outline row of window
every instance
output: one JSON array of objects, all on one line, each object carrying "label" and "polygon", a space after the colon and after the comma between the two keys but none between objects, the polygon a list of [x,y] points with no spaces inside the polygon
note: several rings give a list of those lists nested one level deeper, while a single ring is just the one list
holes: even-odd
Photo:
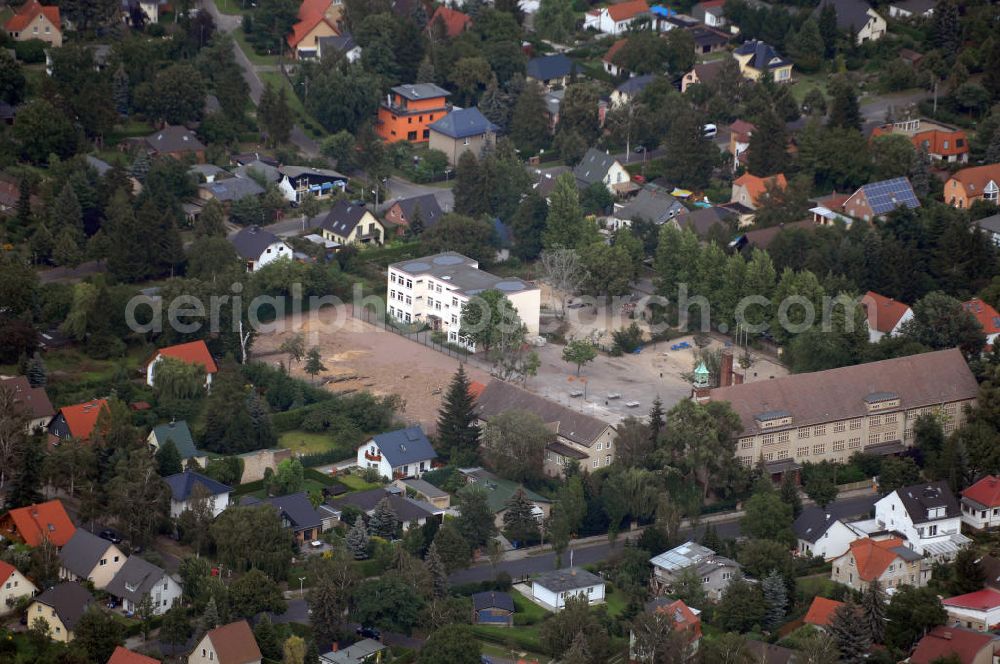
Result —
[{"label": "row of window", "polygon": [[400,309],[396,309],[390,306],[388,310],[390,316],[406,322],[407,323],[411,323],[411,314]]},{"label": "row of window", "polygon": [[405,286],[406,288],[411,289],[413,285],[412,279],[406,278],[399,276],[397,281],[397,275],[394,273],[390,273],[390,283],[397,283],[401,286]]},{"label": "row of window", "polygon": [[401,302],[405,302],[408,306],[412,304],[412,298],[408,295],[404,295],[403,291],[389,290],[389,300],[397,300]]}]

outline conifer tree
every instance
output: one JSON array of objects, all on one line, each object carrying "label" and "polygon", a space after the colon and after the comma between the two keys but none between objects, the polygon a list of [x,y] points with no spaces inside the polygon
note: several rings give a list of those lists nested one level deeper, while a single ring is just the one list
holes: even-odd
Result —
[{"label": "conifer tree", "polygon": [[31,191],[30,184],[27,178],[22,177],[19,183],[19,195],[16,210],[15,219],[18,225],[26,229],[30,224],[32,216],[32,211],[30,201]]},{"label": "conifer tree", "polygon": [[22,507],[40,502],[43,498],[41,493],[43,464],[45,457],[40,440],[36,436],[21,435],[19,439],[15,440],[13,455],[13,470],[7,492],[7,501],[10,507]]},{"label": "conifer tree", "polygon": [[564,173],[558,177],[551,195],[545,230],[543,234],[543,244],[548,251],[560,248],[572,249],[587,245],[594,239],[594,233],[587,233],[587,224],[579,198],[579,193],[573,173]]},{"label": "conifer tree", "polygon": [[541,149],[547,146],[550,134],[548,116],[542,89],[535,81],[529,81],[524,87],[519,96],[513,110],[510,125],[510,138],[525,156],[533,156]]},{"label": "conifer tree", "polygon": [[32,387],[44,387],[47,382],[47,371],[43,360],[40,354],[36,351],[28,362],[26,369],[26,376],[29,382]]},{"label": "conifer tree", "polygon": [[387,497],[381,499],[376,505],[369,519],[368,526],[369,535],[391,540],[395,535],[399,524],[399,520],[392,508]]},{"label": "conifer tree", "polygon": [[196,237],[225,237],[226,233],[224,221],[224,210],[221,204],[218,200],[213,198],[204,206],[195,223],[194,228]]},{"label": "conifer tree", "polygon": [[268,613],[264,614],[253,629],[254,637],[263,656],[263,658],[269,661],[280,661],[282,658],[282,649],[280,640]]},{"label": "conifer tree", "polygon": [[928,151],[925,145],[922,142],[914,156],[912,165],[909,173],[911,184],[917,196],[922,197],[926,196],[929,192],[930,179]]},{"label": "conifer tree", "polygon": [[861,597],[861,608],[871,639],[872,643],[883,644],[885,640],[886,616],[886,596],[877,578],[872,580],[864,590]]},{"label": "conifer tree", "polygon": [[449,592],[449,587],[446,568],[437,549],[436,543],[432,541],[427,551],[425,559],[425,565],[433,581],[433,596],[440,599],[448,596]]},{"label": "conifer tree", "polygon": [[844,78],[837,78],[829,86],[832,97],[830,104],[830,110],[827,122],[827,127],[861,130],[861,117],[860,108],[856,92],[852,84]]},{"label": "conifer tree", "polygon": [[783,502],[792,505],[793,511],[793,517],[797,518],[801,514],[803,507],[797,484],[796,474],[792,473],[784,473],[780,489],[780,494]]},{"label": "conifer tree", "polygon": [[470,391],[470,382],[464,370],[464,365],[460,364],[459,368],[454,375],[444,399],[438,420],[438,439],[440,448],[450,455],[452,463],[461,466],[474,464],[478,456],[480,430],[476,423],[475,401]]},{"label": "conifer tree", "polygon": [[180,455],[174,441],[168,439],[156,452],[157,471],[161,477],[165,477],[182,472],[182,464]]},{"label": "conifer tree", "polygon": [[787,139],[785,124],[777,115],[773,109],[767,108],[757,118],[756,129],[751,136],[748,152],[748,170],[759,177],[767,177],[783,172],[788,164]]},{"label": "conifer tree", "polygon": [[841,656],[841,663],[846,664],[864,664],[871,644],[871,636],[868,625],[862,612],[852,599],[848,599],[845,603],[836,609],[831,620],[828,631],[835,641]]},{"label": "conifer tree", "polygon": [[764,579],[762,583],[762,590],[767,608],[764,616],[763,627],[769,630],[774,630],[781,624],[785,617],[788,604],[787,590],[784,579],[777,570],[772,570]]},{"label": "conifer tree", "polygon": [[[83,255],[80,247],[73,238],[72,234],[65,232],[61,232],[56,239],[52,251],[52,258],[54,263],[59,266],[66,266],[75,267],[81,263]],[[60,230],[65,231],[65,228]]]},{"label": "conifer tree", "polygon": [[117,113],[122,116],[128,116],[130,95],[129,88],[129,77],[123,65],[120,65],[113,75],[113,92],[114,106]]},{"label": "conifer tree", "polygon": [[348,532],[345,539],[347,546],[351,551],[356,560],[362,560],[368,557],[369,536],[365,527],[363,516],[358,515],[354,525]]},{"label": "conifer tree", "polygon": [[663,403],[658,393],[653,402],[649,415],[649,429],[651,442],[655,445],[659,438],[660,434],[663,430],[665,426],[665,412],[663,408]]},{"label": "conifer tree", "polygon": [[206,604],[205,609],[202,615],[199,626],[202,631],[209,631],[219,626],[220,620],[215,597],[211,596]]},{"label": "conifer tree", "polygon": [[510,539],[523,542],[532,540],[538,536],[538,523],[532,511],[533,505],[528,499],[523,489],[519,488],[508,502],[503,518],[505,535]]}]

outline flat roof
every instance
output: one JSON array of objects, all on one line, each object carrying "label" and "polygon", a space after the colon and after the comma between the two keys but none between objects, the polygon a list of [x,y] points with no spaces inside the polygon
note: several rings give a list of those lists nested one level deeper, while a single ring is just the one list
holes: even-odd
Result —
[{"label": "flat roof", "polygon": [[512,277],[500,277],[479,269],[477,261],[455,252],[442,253],[391,264],[390,268],[416,277],[424,275],[454,284],[457,290],[467,295],[476,295],[484,291],[494,289],[507,293],[514,293],[537,289],[538,287],[523,280]]}]

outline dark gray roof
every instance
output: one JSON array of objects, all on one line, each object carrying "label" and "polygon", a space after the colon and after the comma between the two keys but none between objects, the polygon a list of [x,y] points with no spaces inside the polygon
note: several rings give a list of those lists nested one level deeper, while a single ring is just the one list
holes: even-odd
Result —
[{"label": "dark gray roof", "polygon": [[725,34],[721,32],[705,26],[695,26],[689,30],[697,47],[719,45],[723,45],[729,42],[729,37]]},{"label": "dark gray roof", "polygon": [[189,169],[189,173],[194,173],[204,177],[207,181],[208,177],[213,177],[221,174],[228,177],[230,174],[225,170],[213,164],[194,164]]},{"label": "dark gray roof", "polygon": [[258,159],[256,159],[240,165],[234,171],[239,177],[252,178],[251,172],[255,171],[258,176],[263,178],[265,181],[275,183],[281,181],[281,174],[278,168],[273,165]]},{"label": "dark gray roof", "polygon": [[976,221],[974,223],[981,228],[991,233],[1000,234],[1000,214],[996,214]]},{"label": "dark gray roof", "polygon": [[798,651],[788,648],[756,640],[747,640],[746,643],[747,650],[751,653],[754,663],[759,662],[762,664],[796,664],[801,660],[801,656]]},{"label": "dark gray roof", "polygon": [[793,529],[798,539],[804,540],[813,543],[817,541],[835,521],[857,516],[868,513],[867,509],[860,512],[849,504],[835,502],[828,505],[825,509],[817,506],[810,506],[805,508],[793,524]]},{"label": "dark gray roof", "polygon": [[735,51],[736,54],[741,55],[753,54],[749,61],[749,66],[761,71],[766,67],[772,69],[784,65],[789,64],[789,61],[783,58],[775,49],[765,42],[754,40],[746,42],[738,47]]},{"label": "dark gray roof", "polygon": [[912,562],[922,559],[923,555],[905,546],[892,547],[891,551],[895,553],[905,561]]},{"label": "dark gray roof", "polygon": [[350,33],[346,32],[340,35],[321,37],[317,40],[320,52],[327,50],[343,53],[350,51],[358,45]]},{"label": "dark gray roof", "polygon": [[515,612],[515,606],[512,598],[510,594],[503,592],[489,591],[472,594],[472,598],[474,610],[490,609],[492,608]]},{"label": "dark gray roof", "polygon": [[173,442],[182,460],[184,460],[201,455],[196,448],[192,435],[186,421],[182,420],[168,423],[164,423],[157,426],[152,431],[159,445],[164,445],[168,440]]},{"label": "dark gray roof", "polygon": [[354,506],[366,513],[371,512],[381,500],[388,499],[390,507],[399,519],[404,522],[408,522],[430,517],[442,511],[425,502],[408,498],[402,495],[398,491],[394,492],[381,487],[376,489],[348,494],[328,504],[337,509],[339,505],[346,504]]},{"label": "dark gray roof", "polygon": [[71,582],[64,582],[52,587],[36,597],[35,601],[52,608],[68,630],[72,631],[88,606],[94,599],[90,592],[80,584]]},{"label": "dark gray roof", "polygon": [[424,195],[401,199],[395,202],[401,209],[404,217],[408,222],[412,217],[419,206],[421,216],[423,220],[425,228],[429,228],[436,223],[444,213],[440,206],[436,197],[434,194],[424,194]]},{"label": "dark gray roof", "polygon": [[663,192],[657,192],[651,189],[642,189],[626,206],[614,213],[615,218],[633,221],[640,218],[658,224],[662,224],[671,219],[686,212],[686,208],[670,194]]},{"label": "dark gray roof", "polygon": [[229,237],[230,242],[238,254],[243,258],[257,260],[266,249],[274,243],[283,242],[279,237],[267,230],[256,226],[251,226],[242,229],[236,234]]},{"label": "dark gray roof", "polygon": [[241,500],[241,505],[253,505],[266,504],[271,506],[279,512],[283,520],[287,521],[293,530],[301,530],[320,526],[322,518],[313,506],[308,496],[304,491],[283,496],[271,497],[262,500],[254,497],[247,497]]},{"label": "dark gray roof", "polygon": [[606,152],[598,150],[594,148],[589,148],[581,161],[573,170],[576,179],[586,186],[594,183],[603,181],[609,170],[616,160],[615,157]]},{"label": "dark gray roof", "polygon": [[470,296],[492,289],[500,290],[506,294],[515,293],[537,288],[529,283],[513,277],[500,277],[476,268],[477,262],[456,252],[441,252],[443,253],[395,263],[389,266],[413,276],[430,275],[438,279],[449,281],[460,292]]},{"label": "dark gray roof", "polygon": [[822,0],[812,14],[817,17],[826,5],[832,5],[836,11],[837,21],[837,27],[841,30],[852,30],[857,31],[864,27],[869,20],[867,13],[871,6],[863,0]]},{"label": "dark gray roof", "polygon": [[265,191],[254,179],[247,177],[236,177],[200,184],[200,188],[207,190],[217,199],[221,202],[237,201],[248,197],[262,195]]},{"label": "dark gray roof", "polygon": [[320,227],[331,231],[340,237],[347,237],[359,223],[367,210],[366,207],[341,200],[336,202],[329,212],[320,223]]},{"label": "dark gray roof", "polygon": [[392,87],[391,91],[402,96],[407,99],[413,101],[424,100],[429,98],[444,97],[450,96],[450,92],[432,83],[419,83],[417,84],[408,84]]},{"label": "dark gray roof", "polygon": [[638,94],[656,78],[653,74],[646,74],[630,78],[619,85],[616,90],[621,93],[631,95]]},{"label": "dark gray roof", "polygon": [[944,507],[945,511],[944,516],[937,518],[950,518],[960,516],[960,508],[946,481],[940,481],[908,486],[895,490],[899,497],[910,518],[913,523],[923,523],[931,520],[928,516],[928,510],[933,508]]},{"label": "dark gray roof", "polygon": [[425,460],[437,458],[437,454],[420,426],[415,426],[373,436],[373,439],[386,459],[393,468]]},{"label": "dark gray roof", "polygon": [[184,502],[190,497],[195,486],[200,484],[208,490],[211,495],[218,495],[231,492],[232,488],[197,472],[189,470],[163,478],[170,488],[173,501]]},{"label": "dark gray roof", "polygon": [[72,537],[59,552],[60,561],[62,566],[81,579],[86,579],[91,574],[101,558],[111,546],[110,542],[99,537],[82,528],[77,528]]},{"label": "dark gray roof", "polygon": [[316,168],[305,166],[288,165],[278,167],[277,171],[282,175],[288,176],[290,178],[296,178],[303,175],[316,176],[320,178],[324,178],[347,181],[349,179],[346,175],[331,169]]},{"label": "dark gray roof", "polygon": [[112,166],[106,162],[92,155],[87,155],[86,158],[87,163],[97,171],[99,175],[103,175],[108,171],[112,169]]},{"label": "dark gray roof", "polygon": [[921,14],[935,8],[938,0],[900,0],[902,1],[893,2],[889,5],[891,6],[906,10],[916,14]]},{"label": "dark gray roof", "polygon": [[543,81],[559,78],[571,75],[575,68],[575,64],[570,58],[563,54],[554,54],[556,55],[541,56],[530,59],[526,66],[526,75],[536,80]]},{"label": "dark gray roof", "polygon": [[429,129],[454,139],[458,139],[475,136],[497,131],[499,127],[491,123],[476,107],[453,110],[442,118],[429,125]]},{"label": "dark gray roof", "polygon": [[193,132],[182,126],[170,125],[146,137],[146,143],[157,152],[166,153],[204,150],[205,146],[199,141]]},{"label": "dark gray roof", "polygon": [[716,206],[707,208],[699,208],[693,211],[678,217],[677,222],[682,229],[690,229],[700,237],[705,238],[713,227],[719,225],[725,225],[736,216],[732,211]]},{"label": "dark gray roof", "polygon": [[136,604],[149,594],[150,590],[163,579],[166,573],[163,569],[133,554],[126,562],[105,589],[109,594],[122,599],[127,599]]},{"label": "dark gray roof", "polygon": [[569,592],[605,583],[602,578],[579,567],[572,567],[543,573],[532,579],[533,582],[553,592]]},{"label": "dark gray roof", "polygon": [[534,413],[547,424],[554,425],[554,431],[558,436],[588,447],[592,446],[600,436],[610,425],[603,421],[589,415],[584,414],[505,382],[493,379],[486,387],[477,399],[477,412],[480,419],[484,420],[511,410],[522,410]]}]

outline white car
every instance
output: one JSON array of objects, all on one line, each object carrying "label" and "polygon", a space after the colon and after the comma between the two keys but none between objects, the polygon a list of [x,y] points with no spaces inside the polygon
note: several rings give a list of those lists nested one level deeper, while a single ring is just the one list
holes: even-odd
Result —
[{"label": "white car", "polygon": [[716,137],[717,133],[717,126],[714,124],[706,124],[703,128],[703,136],[706,138],[712,138]]}]

